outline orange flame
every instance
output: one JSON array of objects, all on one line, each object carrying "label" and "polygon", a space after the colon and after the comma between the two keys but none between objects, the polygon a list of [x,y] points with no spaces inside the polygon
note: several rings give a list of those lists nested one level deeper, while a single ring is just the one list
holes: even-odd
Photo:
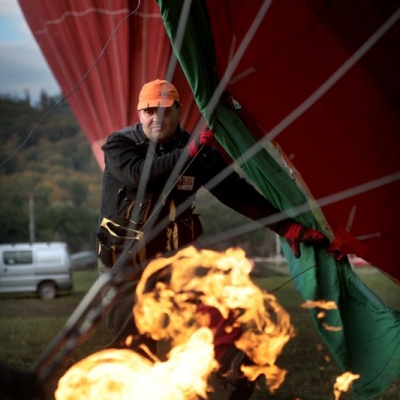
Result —
[{"label": "orange flame", "polygon": [[[324,310],[328,310],[328,311],[337,309],[337,305],[334,301],[316,300],[308,300],[302,304],[303,309],[304,308],[319,308]],[[322,323],[322,325],[324,329],[329,331],[336,332],[340,331],[344,328],[340,327],[332,326],[326,323]],[[327,315],[324,311],[319,311],[317,314],[317,318],[322,319]]]},{"label": "orange flame", "polygon": [[[167,259],[163,258],[153,261],[146,269],[142,279],[137,288],[138,301],[134,308],[134,316],[141,333],[150,332],[154,339],[172,339],[175,343],[180,341],[201,323],[200,319],[195,319],[196,306],[188,301],[194,297],[199,298],[203,304],[217,308],[225,319],[231,310],[237,310],[237,317],[232,326],[245,326],[245,330],[235,345],[246,353],[256,365],[241,369],[252,381],[262,374],[266,375],[270,391],[274,391],[283,382],[286,372],[275,366],[275,361],[285,345],[294,334],[289,315],[278,303],[273,295],[264,292],[252,282],[249,276],[252,266],[242,249],[228,249],[224,254],[206,250],[198,251],[192,246]],[[146,283],[151,276],[163,269],[167,265],[171,265],[171,278],[169,284],[157,283],[155,292],[145,293]],[[157,318],[152,317],[157,312]]]},{"label": "orange flame", "polygon": [[110,349],[101,351],[90,356],[71,367],[60,380],[55,395],[56,400],[86,400],[90,399],[103,400],[139,399],[144,400],[164,399],[169,400],[193,400],[199,397],[206,397],[206,378],[212,370],[216,368],[217,364],[213,357],[212,332],[207,328],[201,328],[194,333],[187,342],[174,348],[170,353],[167,361],[153,363],[131,350],[127,349]]},{"label": "orange flame", "polygon": [[[236,347],[244,351],[255,365],[242,367],[242,372],[252,381],[264,373],[270,392],[275,391],[283,381],[287,372],[274,365],[286,342],[295,335],[289,315],[277,302],[274,296],[264,292],[252,282],[249,276],[252,266],[241,249],[230,249],[222,253],[189,247],[168,258],[159,258],[151,262],[144,271],[136,290],[137,301],[133,309],[133,316],[140,333],[149,335],[155,340],[166,339],[171,341],[172,349],[166,362],[149,362],[130,350],[107,350],[91,356],[72,367],[60,381],[55,400],[120,399],[193,399],[199,396],[206,398],[207,376],[219,366],[213,357],[213,332],[204,326],[207,321],[196,311],[199,304],[216,308],[226,320],[233,313],[234,317],[226,328],[226,333],[240,326],[244,332],[235,343]],[[163,392],[157,393],[155,386]]]},{"label": "orange flame", "polygon": [[337,309],[337,306],[335,302],[334,301],[316,300],[307,300],[306,302],[302,304],[302,307],[305,308],[319,308],[327,310],[330,310]]},{"label": "orange flame", "polygon": [[359,378],[361,376],[358,374],[353,374],[350,372],[345,372],[345,373],[337,377],[336,381],[334,385],[334,392],[335,400],[339,400],[341,393],[345,392],[349,391],[348,390],[351,386],[353,381]]}]

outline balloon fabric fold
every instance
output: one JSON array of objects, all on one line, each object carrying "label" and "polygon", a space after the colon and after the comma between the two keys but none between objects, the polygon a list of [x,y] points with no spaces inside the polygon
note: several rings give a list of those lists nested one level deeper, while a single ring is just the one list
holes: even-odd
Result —
[{"label": "balloon fabric fold", "polygon": [[[266,2],[254,1],[243,7],[240,1],[207,2],[193,2],[186,18],[186,30],[183,38],[177,38],[176,34],[184,1],[158,0],[161,14],[173,48],[191,87],[200,110],[216,133],[219,142],[232,158],[239,163],[248,177],[275,206],[286,212],[303,224],[320,230],[333,240],[339,221],[332,219],[329,202],[326,210],[320,206],[309,183],[319,186],[318,195],[332,186],[328,178],[332,167],[324,174],[325,163],[318,164],[311,153],[317,153],[320,142],[313,137],[338,118],[313,113],[314,122],[306,125],[301,114],[291,125],[282,129],[282,139],[268,140],[268,133],[278,117],[285,119],[282,112],[302,97],[290,90],[302,91],[304,95],[326,75],[333,73],[332,68],[339,67],[340,55],[348,55],[351,50],[341,48],[340,37],[331,37],[336,29],[334,15],[330,16],[328,1],[324,10],[326,21],[321,20],[322,16],[301,2],[289,2],[308,24],[301,36],[314,35],[313,40],[322,43],[299,43],[301,38],[292,35],[304,27],[296,26],[280,37],[283,27],[275,25],[272,16],[279,12],[277,4],[266,11],[262,9]],[[383,303],[371,290],[367,288],[353,271],[346,257],[340,263],[323,249],[303,247],[301,259],[295,259],[285,240],[281,239],[284,252],[297,287],[304,300],[319,300],[334,301],[338,308],[330,312],[321,320],[314,309],[311,313],[315,326],[342,370],[360,374],[360,378],[354,382],[353,391],[356,399],[367,399],[379,393],[400,374],[400,313]],[[294,160],[283,152],[293,136],[299,136],[293,142],[298,144],[305,132],[312,138],[304,138],[310,146],[300,145]],[[313,172],[313,177],[310,181],[300,174],[302,164],[294,161],[302,151],[305,158],[309,157]],[[240,40],[244,41],[252,34],[250,44],[233,72],[229,73],[229,63],[235,61],[235,50],[240,49]],[[385,174],[400,171],[399,158],[389,151]],[[308,80],[307,62],[318,57],[324,68],[319,71],[317,63],[312,64],[312,72],[319,77],[305,82],[294,82],[295,78]],[[282,86],[288,99],[274,98],[270,88],[280,84],[293,84],[293,89]],[[399,116],[392,115],[387,134],[390,141],[394,136],[394,127],[400,128]],[[283,58],[288,64],[280,63],[281,68],[293,68],[294,77],[283,75],[287,71],[277,71],[274,65],[279,58]],[[399,188],[398,177],[384,187],[383,195],[392,194]],[[298,71],[289,56],[289,50],[313,52],[297,58]],[[318,50],[338,52],[335,66],[328,65],[331,55],[319,54]],[[320,32],[339,48],[324,49],[323,37],[317,37]],[[254,28],[253,24],[260,12],[265,13],[262,24]],[[334,156],[336,165],[341,163],[341,154],[324,155],[331,160]],[[350,44],[354,47],[362,35],[357,31]],[[275,116],[274,100],[284,106]],[[348,19],[355,10],[349,10],[342,6]],[[371,60],[365,60],[362,68],[371,68]],[[321,100],[331,105],[333,100],[338,101],[336,93],[333,99]],[[378,102],[374,97],[357,101]],[[357,74],[367,74],[356,65]],[[398,262],[393,276],[399,277]],[[374,70],[375,76],[369,79],[383,79]],[[399,38],[399,24],[397,23],[395,37]],[[332,168],[341,173],[345,166]],[[272,72],[278,72],[281,76],[267,76]],[[335,129],[350,129],[336,124]],[[324,146],[338,147],[329,141]],[[339,80],[335,85],[340,86],[347,84]],[[389,88],[388,96],[397,97]],[[367,132],[352,132],[356,136]],[[378,20],[371,27],[379,27]],[[283,76],[287,82],[278,82]],[[326,326],[338,328],[329,331]],[[370,8],[373,2],[366,2]]]}]

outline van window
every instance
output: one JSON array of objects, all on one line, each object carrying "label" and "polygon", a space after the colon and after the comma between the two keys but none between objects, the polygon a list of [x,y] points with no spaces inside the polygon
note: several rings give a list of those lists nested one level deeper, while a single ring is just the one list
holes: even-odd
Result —
[{"label": "van window", "polygon": [[21,264],[31,264],[33,260],[32,252],[31,250],[27,250],[21,251],[23,250],[19,251],[5,251],[3,254],[3,260],[4,264],[8,265]]},{"label": "van window", "polygon": [[45,263],[43,264],[50,263],[58,263],[62,262],[62,258],[61,253],[59,250],[55,250],[47,249],[43,251],[41,250],[37,251],[37,261],[40,263]]}]

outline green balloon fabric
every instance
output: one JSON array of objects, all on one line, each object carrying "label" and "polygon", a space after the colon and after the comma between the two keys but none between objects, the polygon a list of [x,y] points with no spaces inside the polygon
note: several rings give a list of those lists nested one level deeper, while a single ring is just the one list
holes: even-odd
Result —
[{"label": "green balloon fabric", "polygon": [[[398,377],[400,372],[400,313],[385,304],[370,290],[362,282],[353,271],[347,259],[339,263],[323,249],[318,249],[302,246],[302,256],[296,260],[284,239],[281,239],[283,250],[296,285],[304,300],[322,300],[336,302],[337,309],[327,311],[324,319],[318,318],[316,309],[309,310],[316,328],[342,370],[360,374],[360,378],[354,382],[352,389],[356,400],[368,399],[382,391]],[[232,159],[238,163],[247,176],[263,194],[279,209],[286,212],[301,223],[325,232],[332,239],[332,234],[324,228],[329,225],[301,179],[293,179],[292,172],[285,163],[285,159],[271,142],[259,144],[238,111],[224,100],[224,92],[215,98],[221,78],[216,75],[214,43],[205,1],[193,1],[186,15],[182,39],[177,36],[182,11],[186,2],[179,0],[158,0],[162,17],[174,51],[190,85],[199,109],[209,124],[215,131],[217,139]],[[327,326],[336,328],[328,331]]]}]

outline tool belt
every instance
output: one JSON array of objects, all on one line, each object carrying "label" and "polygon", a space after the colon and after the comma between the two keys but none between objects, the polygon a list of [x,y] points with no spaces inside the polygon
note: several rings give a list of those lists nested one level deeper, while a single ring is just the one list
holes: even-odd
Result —
[{"label": "tool belt", "polygon": [[173,198],[169,202],[169,217],[170,221],[166,229],[149,243],[146,242],[146,234],[143,229],[148,217],[152,201],[152,196],[148,194],[136,209],[134,207],[135,197],[129,198],[127,191],[123,190],[119,195],[123,201],[119,201],[119,209],[118,214],[114,214],[109,218],[102,218],[97,234],[99,241],[99,257],[103,264],[108,267],[113,267],[117,261],[123,265],[137,267],[148,259],[156,254],[176,250],[192,242],[202,234],[202,228],[199,216],[190,212],[176,218],[176,213],[175,204]]},{"label": "tool belt", "polygon": [[108,267],[114,266],[118,259],[123,255],[125,259],[124,264],[131,266],[136,266],[144,262],[146,258],[145,250],[144,246],[137,251],[136,250],[133,242],[142,239],[144,235],[140,226],[135,225],[133,228],[131,221],[128,219],[114,216],[113,220],[105,218],[102,219],[97,235],[99,242],[99,257],[103,263]]},{"label": "tool belt", "polygon": [[[128,266],[136,266],[145,261],[146,255],[144,246],[135,246],[135,241],[143,241],[144,237],[142,229],[148,217],[152,202],[152,194],[147,194],[139,204],[136,200],[136,191],[128,187],[122,187],[116,195],[116,201],[115,212],[109,217],[103,217],[100,224],[97,234],[99,241],[99,247],[98,251],[100,259],[106,267],[113,267],[118,260]],[[122,256],[124,260],[119,260]]]}]

